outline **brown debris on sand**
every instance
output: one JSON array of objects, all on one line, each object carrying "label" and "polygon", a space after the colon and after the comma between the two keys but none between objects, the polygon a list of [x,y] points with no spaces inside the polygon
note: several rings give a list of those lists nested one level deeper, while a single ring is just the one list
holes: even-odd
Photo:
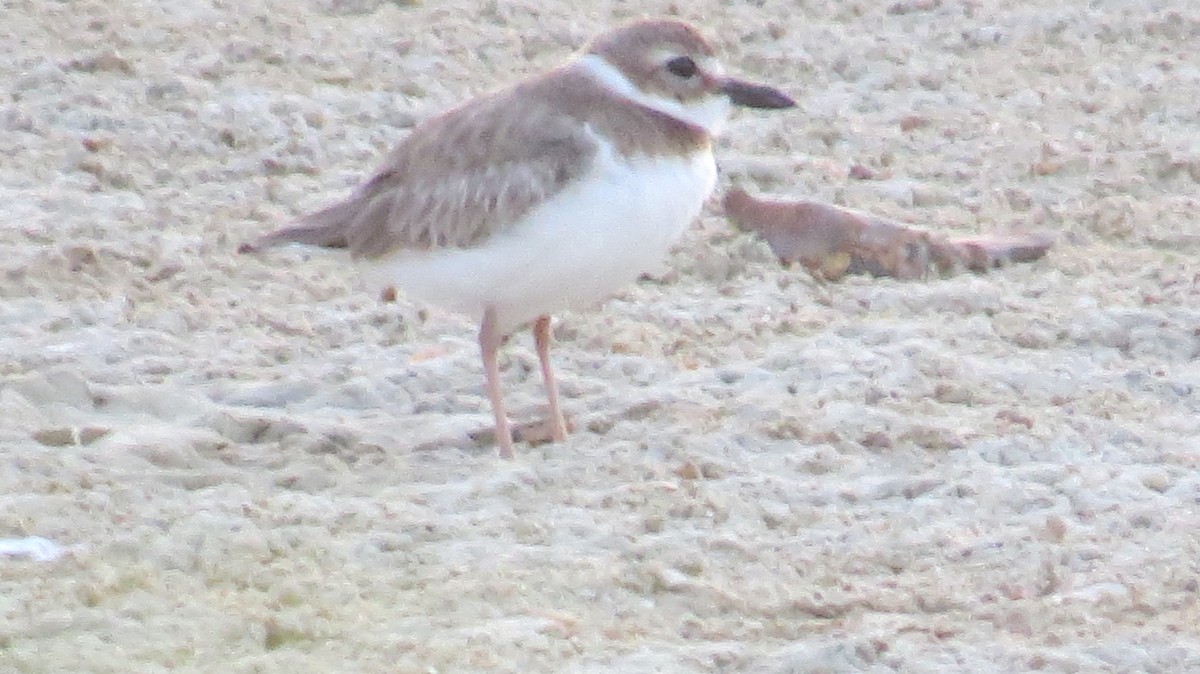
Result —
[{"label": "brown debris on sand", "polygon": [[1044,256],[1053,243],[1049,233],[1021,233],[950,238],[886,219],[824,203],[804,200],[779,200],[756,198],[740,188],[731,188],[724,197],[725,214],[739,229],[756,233],[763,238],[784,264],[799,263],[818,279],[835,281],[850,273],[862,273],[906,279],[925,278],[933,266],[942,275],[964,268],[976,272],[983,272],[1008,263],[1034,261]]}]

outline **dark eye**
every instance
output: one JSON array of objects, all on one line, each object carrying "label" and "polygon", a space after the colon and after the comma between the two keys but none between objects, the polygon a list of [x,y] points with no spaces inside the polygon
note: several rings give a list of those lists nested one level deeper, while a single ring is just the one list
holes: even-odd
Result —
[{"label": "dark eye", "polygon": [[695,75],[697,71],[697,65],[691,57],[687,56],[678,56],[667,61],[666,66],[667,70],[674,75],[683,79],[688,79]]}]

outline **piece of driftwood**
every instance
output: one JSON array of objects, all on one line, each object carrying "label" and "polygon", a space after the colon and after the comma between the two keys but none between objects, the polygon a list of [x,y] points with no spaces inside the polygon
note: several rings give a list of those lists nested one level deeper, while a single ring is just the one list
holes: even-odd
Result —
[{"label": "piece of driftwood", "polygon": [[725,213],[740,229],[756,233],[764,239],[784,264],[798,262],[818,279],[835,281],[852,272],[909,279],[926,277],[931,268],[944,275],[963,268],[979,273],[1008,263],[1032,261],[1043,257],[1054,242],[1047,233],[959,237],[951,238],[878,217],[824,203],[802,200],[776,200],[757,198],[738,188],[732,188],[724,196]]}]

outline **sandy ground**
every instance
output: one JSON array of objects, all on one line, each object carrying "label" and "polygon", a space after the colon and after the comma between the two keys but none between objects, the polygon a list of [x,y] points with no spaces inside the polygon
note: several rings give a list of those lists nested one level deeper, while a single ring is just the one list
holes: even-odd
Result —
[{"label": "sandy ground", "polygon": [[[0,536],[0,601],[0,672],[1200,672],[1200,226],[1199,9],[1187,0],[803,2],[492,2],[4,0],[0,8]],[[601,310],[559,317],[555,358],[576,432],[564,445],[521,446],[513,463],[470,435],[491,425],[471,324],[402,300],[383,304],[338,256],[292,249],[259,258],[235,255],[236,244],[345,193],[416,120],[499,82],[549,67],[595,31],[641,11],[677,12],[715,32],[733,70],[780,85],[802,101],[794,113],[738,116],[718,150],[724,176],[758,191],[823,199],[953,233],[1032,227],[1056,231],[1060,245],[1040,263],[925,282],[854,279],[822,289],[775,263],[762,243],[732,231],[712,206],[675,251],[663,276],[630,288]],[[518,422],[539,418],[544,402],[530,338],[522,334],[505,350],[505,387]],[[27,536],[43,538],[40,556],[18,548]]]}]

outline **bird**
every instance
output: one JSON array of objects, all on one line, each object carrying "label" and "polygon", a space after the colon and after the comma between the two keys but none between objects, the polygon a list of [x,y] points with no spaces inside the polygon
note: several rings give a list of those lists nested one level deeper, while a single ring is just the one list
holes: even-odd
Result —
[{"label": "bird", "polygon": [[568,435],[550,357],[552,313],[592,308],[644,273],[657,268],[716,187],[717,171],[712,144],[735,107],[778,109],[794,107],[796,102],[781,90],[726,75],[711,41],[693,24],[669,18],[641,18],[619,25],[595,36],[558,67],[476,97],[420,122],[390,151],[380,167],[346,197],[242,248],[250,252],[290,243],[348,250],[367,279],[384,288],[399,288],[407,297],[478,320],[478,340],[499,453],[505,459],[514,457],[513,435],[502,393],[497,353],[510,335],[531,326],[549,409],[550,437],[560,443]]}]

